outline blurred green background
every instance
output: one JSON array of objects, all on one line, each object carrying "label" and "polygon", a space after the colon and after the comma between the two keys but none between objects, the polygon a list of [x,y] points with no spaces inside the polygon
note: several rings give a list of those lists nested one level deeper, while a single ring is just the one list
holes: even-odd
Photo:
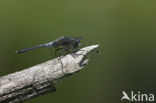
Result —
[{"label": "blurred green background", "polygon": [[40,49],[19,55],[14,53],[15,51],[21,49],[54,40],[62,35],[79,36],[83,36],[83,46],[95,44],[100,44],[101,55],[98,55],[94,52],[91,53],[90,58],[91,59],[88,65],[83,70],[78,73],[63,79],[60,84],[57,85],[57,92],[46,95],[27,101],[26,103],[98,103],[120,103],[123,89],[128,92],[132,91],[140,91],[143,93],[156,93],[155,89],[156,85],[155,81],[156,77],[156,1],[152,0],[0,0],[0,72],[0,76],[15,72],[32,66],[51,59],[48,49]]}]

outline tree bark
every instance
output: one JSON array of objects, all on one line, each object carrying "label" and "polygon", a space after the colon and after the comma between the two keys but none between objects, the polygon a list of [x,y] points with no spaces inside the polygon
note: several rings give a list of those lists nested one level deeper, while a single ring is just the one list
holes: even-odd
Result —
[{"label": "tree bark", "polygon": [[0,103],[18,103],[23,102],[28,99],[29,99],[45,94],[50,93],[55,91],[57,89],[53,86],[56,84],[56,81],[66,76],[74,73],[81,70],[88,63],[88,59],[85,58],[85,55],[91,51],[99,46],[100,45],[93,45],[81,49],[74,54],[68,54],[64,56],[59,57],[34,66],[23,70],[18,72],[13,73],[2,77],[0,77]]}]

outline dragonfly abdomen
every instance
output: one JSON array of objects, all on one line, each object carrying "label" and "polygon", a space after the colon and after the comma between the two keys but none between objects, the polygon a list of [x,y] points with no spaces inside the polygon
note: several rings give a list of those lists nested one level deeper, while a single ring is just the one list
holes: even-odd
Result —
[{"label": "dragonfly abdomen", "polygon": [[25,52],[39,48],[44,47],[46,46],[44,44],[40,44],[42,45],[39,45],[28,48],[17,51],[15,52],[17,53],[21,53]]}]

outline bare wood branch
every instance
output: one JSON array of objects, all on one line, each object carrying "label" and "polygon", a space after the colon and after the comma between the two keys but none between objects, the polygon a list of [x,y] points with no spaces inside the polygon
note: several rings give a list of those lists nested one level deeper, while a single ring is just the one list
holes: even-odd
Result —
[{"label": "bare wood branch", "polygon": [[[1,77],[0,78],[0,103],[17,103],[22,102],[28,99],[36,97],[40,95],[46,94],[52,92],[53,92],[56,90],[54,86],[55,82],[61,78],[65,77],[67,75],[72,74],[76,72],[81,70],[88,62],[88,59],[84,59],[85,55],[94,49],[98,47],[98,45],[93,45],[81,49],[74,54],[75,55],[67,54],[69,55],[58,57],[61,58],[62,65],[58,59],[58,58],[53,59],[48,61],[29,68],[25,69],[21,71],[17,72]],[[62,67],[63,65],[63,69]]]}]

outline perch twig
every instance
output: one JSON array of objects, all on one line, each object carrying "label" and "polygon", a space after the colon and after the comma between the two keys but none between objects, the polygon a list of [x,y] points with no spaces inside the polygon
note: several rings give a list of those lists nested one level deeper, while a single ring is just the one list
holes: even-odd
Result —
[{"label": "perch twig", "polygon": [[[58,58],[56,58],[34,66],[23,70],[21,71],[6,75],[7,76],[0,77],[0,103],[17,103],[22,102],[28,99],[36,97],[40,95],[46,94],[52,92],[53,92],[56,90],[54,86],[55,82],[61,78],[65,77],[67,75],[72,74],[80,70],[85,67],[85,66],[88,62],[88,59],[84,59],[84,56],[88,53],[94,49],[98,47],[98,45],[93,45],[81,49],[74,54],[75,56],[74,58],[71,54],[67,54],[69,55],[58,57],[61,58],[62,64],[58,60]],[[62,65],[63,63],[63,67],[62,69]]]}]

